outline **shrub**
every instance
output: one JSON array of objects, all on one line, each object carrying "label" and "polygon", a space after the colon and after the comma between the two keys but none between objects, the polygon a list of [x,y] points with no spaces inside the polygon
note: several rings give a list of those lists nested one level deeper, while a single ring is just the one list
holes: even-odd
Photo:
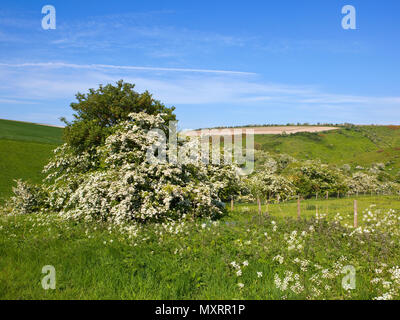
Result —
[{"label": "shrub", "polygon": [[45,200],[47,195],[44,189],[39,186],[30,184],[26,182],[19,180],[15,180],[17,184],[13,189],[14,196],[10,198],[8,202],[6,203],[6,207],[11,208],[14,213],[19,214],[27,214],[35,212],[45,207]]},{"label": "shrub", "polygon": [[251,194],[255,198],[263,199],[265,200],[278,197],[283,200],[288,199],[294,196],[297,192],[296,188],[290,180],[281,175],[273,174],[266,172],[260,172],[247,179],[246,183]]},{"label": "shrub", "polygon": [[297,188],[302,195],[306,196],[313,195],[317,193],[323,193],[323,194],[327,192],[335,194],[340,192],[341,193],[346,193],[348,189],[344,177],[339,170],[332,168],[317,161],[308,161],[300,167],[300,168],[294,175],[294,183]]},{"label": "shrub", "polygon": [[162,127],[165,122],[161,115],[154,116],[143,113],[132,113],[129,120],[121,122],[114,126],[113,133],[106,138],[104,145],[83,153],[76,157],[71,147],[66,144],[57,150],[55,157],[45,170],[48,174],[47,180],[49,184],[50,195],[48,201],[49,207],[66,217],[76,219],[110,221],[116,223],[174,220],[186,217],[217,217],[224,213],[223,200],[239,190],[239,177],[234,165],[207,165],[195,158],[191,158],[175,163],[165,161],[147,162],[148,151],[159,140],[156,135],[148,134],[148,130]]},{"label": "shrub", "polygon": [[358,193],[377,192],[379,183],[376,177],[360,172],[355,172],[352,177],[347,180],[347,184],[349,188],[349,193],[354,194]]}]

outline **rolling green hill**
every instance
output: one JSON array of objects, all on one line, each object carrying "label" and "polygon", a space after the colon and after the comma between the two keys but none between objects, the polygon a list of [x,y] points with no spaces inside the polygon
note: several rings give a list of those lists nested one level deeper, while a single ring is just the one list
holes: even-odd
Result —
[{"label": "rolling green hill", "polygon": [[27,180],[34,183],[39,183],[43,177],[41,171],[51,155],[54,148],[58,145],[62,143],[62,129],[28,123],[5,120],[0,120],[0,202],[11,194],[14,179],[20,179]]},{"label": "rolling green hill", "polygon": [[290,135],[256,135],[255,140],[255,148],[275,153],[285,153],[299,159],[321,159],[322,162],[339,165],[348,164],[352,165],[369,166],[375,163],[383,163],[387,165],[387,170],[395,175],[400,169],[400,126],[353,126],[349,127],[343,127],[337,130],[327,132],[313,133],[298,133]]},{"label": "rolling green hill", "polygon": [[62,143],[62,128],[48,126],[25,122],[6,120],[0,119],[0,139],[13,140],[35,142],[46,143],[56,145]]}]

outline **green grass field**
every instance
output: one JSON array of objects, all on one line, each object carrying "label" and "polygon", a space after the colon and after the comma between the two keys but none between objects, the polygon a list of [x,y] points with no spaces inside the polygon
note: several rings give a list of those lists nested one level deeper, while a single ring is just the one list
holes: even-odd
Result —
[{"label": "green grass field", "polygon": [[62,143],[61,134],[62,136],[62,129],[53,127],[44,126],[21,122],[5,120],[0,120],[0,204],[7,197],[11,195],[13,183],[13,179],[21,179],[29,181],[33,183],[40,183],[43,178],[42,171],[43,167],[47,162],[52,153],[52,150]]},{"label": "green grass field", "polygon": [[45,143],[55,145],[62,143],[62,130],[61,128],[35,124],[31,123],[15,121],[5,120],[0,119],[0,139],[11,140]]},{"label": "green grass field", "polygon": [[[240,205],[215,225],[209,222],[188,223],[182,228],[172,227],[172,232],[157,232],[164,229],[153,226],[144,227],[136,237],[130,238],[101,224],[78,224],[61,220],[53,214],[0,217],[0,299],[283,299],[303,299],[312,297],[318,299],[371,299],[382,294],[380,286],[371,286],[371,280],[375,278],[374,270],[378,268],[384,269],[380,277],[390,277],[381,264],[400,265],[399,242],[393,243],[384,233],[353,235],[337,224],[312,220],[313,210],[305,210],[317,203],[308,199],[304,204],[304,215],[310,219],[299,221],[284,218],[295,215],[293,203],[270,205],[270,217],[258,216],[253,205]],[[287,271],[301,275],[300,284],[305,287],[303,292],[282,291],[277,288],[274,281],[276,275],[284,277]],[[332,221],[337,212],[349,213],[353,199],[336,199],[316,202],[322,207],[327,207],[328,220]],[[359,197],[360,209],[375,204],[377,208],[400,209],[400,201],[394,197]],[[352,264],[357,271],[357,288],[351,291],[343,290],[341,283],[343,276],[337,268]],[[42,269],[46,265],[53,265],[56,271],[56,290],[44,290],[41,285]],[[303,246],[302,250],[289,250],[286,234],[292,234],[293,230],[308,232],[308,236],[298,236]],[[322,284],[316,285],[311,279],[320,272],[331,274],[329,278],[320,277]],[[308,261],[309,266],[302,271],[296,261]],[[231,267],[233,261],[241,265],[241,275],[237,276],[238,269]],[[313,297],[314,287],[322,291],[319,296]],[[279,255],[285,258],[281,264],[273,259]],[[310,233],[311,226],[316,230]],[[242,264],[248,262],[248,267]]]},{"label": "green grass field", "polygon": [[[323,215],[327,215],[332,218],[334,214],[338,213],[347,218],[346,222],[351,223],[353,222],[354,205],[354,200],[357,200],[357,208],[360,213],[369,208],[371,204],[376,204],[381,210],[400,209],[400,196],[392,196],[366,195],[364,196],[339,198],[341,199],[333,198],[328,200],[324,199],[314,200],[316,199],[301,200],[300,205],[300,213],[302,218],[310,218],[316,215],[316,213]],[[261,207],[263,214],[267,213],[276,216],[292,218],[297,218],[297,201],[289,201],[285,202],[267,204],[263,203]],[[258,212],[258,206],[254,204],[241,203],[234,205],[234,211],[238,213],[253,212]]]}]

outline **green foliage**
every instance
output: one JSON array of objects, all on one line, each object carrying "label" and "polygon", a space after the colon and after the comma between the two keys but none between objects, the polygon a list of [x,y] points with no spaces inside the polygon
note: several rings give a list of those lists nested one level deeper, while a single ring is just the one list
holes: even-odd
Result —
[{"label": "green foliage", "polygon": [[[248,187],[253,195],[265,197],[280,195],[281,199],[290,198],[297,193],[305,197],[310,197],[319,194],[324,197],[327,192],[332,196],[348,194],[367,193],[375,192],[383,194],[397,194],[400,187],[393,176],[389,174],[390,170],[386,171],[387,167],[392,164],[373,163],[370,168],[366,168],[359,166],[353,168],[348,164],[344,164],[339,169],[336,165],[330,164],[325,164],[320,161],[305,160],[299,160],[285,154],[278,154],[257,150],[255,154],[256,158],[256,173],[253,178],[247,180]],[[287,185],[287,188],[280,188],[279,186]],[[276,190],[269,193],[265,190]],[[287,194],[281,195],[286,191]]]},{"label": "green foliage", "polygon": [[105,86],[100,85],[98,89],[89,89],[88,94],[76,93],[76,98],[78,102],[71,103],[71,107],[75,112],[73,122],[68,122],[63,119],[67,125],[64,130],[64,138],[67,143],[78,151],[86,150],[92,147],[98,146],[104,143],[106,137],[112,133],[112,127],[118,123],[129,119],[128,114],[143,112],[152,115],[162,114],[165,121],[175,120],[174,107],[168,108],[159,101],[154,99],[148,91],[141,93],[134,91],[134,84],[125,83],[121,80],[114,85],[110,84]]},{"label": "green foliage", "polygon": [[274,174],[267,172],[258,172],[246,181],[251,194],[255,198],[267,200],[272,198],[276,199],[278,197],[283,200],[292,198],[297,192],[296,186],[288,179],[282,175]]},{"label": "green foliage", "polygon": [[344,177],[341,172],[319,162],[315,161],[310,161],[305,164],[299,168],[299,170],[294,173],[294,183],[298,189],[301,194],[305,196],[315,195],[317,193],[324,194],[327,192],[331,194],[346,193],[348,189],[346,185]]},{"label": "green foliage", "polygon": [[397,183],[400,183],[400,170],[396,175],[395,180]]}]

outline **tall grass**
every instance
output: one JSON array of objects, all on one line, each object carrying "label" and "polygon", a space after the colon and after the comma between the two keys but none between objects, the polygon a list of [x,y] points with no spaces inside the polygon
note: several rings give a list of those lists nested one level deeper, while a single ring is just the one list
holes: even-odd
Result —
[{"label": "tall grass", "polygon": [[[136,235],[131,237],[107,225],[64,221],[53,214],[37,214],[21,216],[0,216],[0,299],[371,299],[381,296],[385,290],[380,283],[372,283],[376,278],[390,280],[390,268],[400,265],[397,234],[384,230],[371,234],[359,233],[333,222],[336,212],[345,212],[349,210],[351,199],[335,199],[324,201],[304,201],[304,218],[300,221],[284,217],[293,216],[295,203],[271,205],[269,216],[257,214],[254,206],[242,204],[220,221],[187,222],[183,224],[149,225],[142,228]],[[387,208],[400,209],[399,200],[392,197],[359,198],[361,206],[376,204],[373,210],[382,208],[379,214],[384,214]],[[353,265],[357,271],[357,286],[355,290],[345,290],[341,283],[343,276],[340,272],[344,265]],[[41,285],[42,269],[47,264],[56,268],[56,290],[44,290]],[[311,218],[313,205],[328,205],[328,220],[316,220]],[[282,290],[276,285],[277,277],[282,281],[287,280],[289,285],[287,290]],[[382,269],[379,275],[375,274],[378,269]],[[294,249],[288,249],[294,243]]]}]

